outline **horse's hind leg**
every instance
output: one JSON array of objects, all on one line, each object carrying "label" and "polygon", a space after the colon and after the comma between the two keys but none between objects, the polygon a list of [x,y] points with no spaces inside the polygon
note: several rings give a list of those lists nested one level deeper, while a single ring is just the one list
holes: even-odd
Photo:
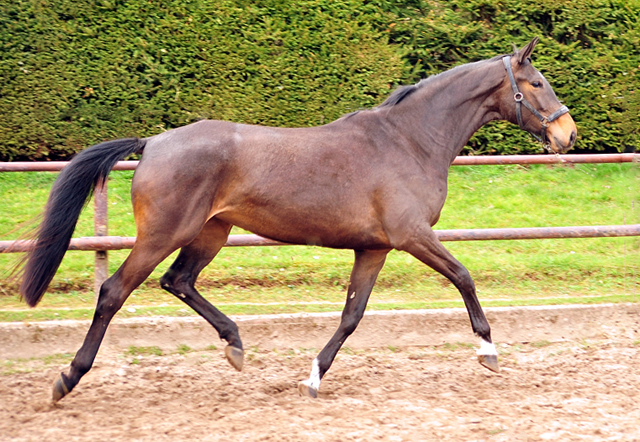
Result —
[{"label": "horse's hind leg", "polygon": [[206,224],[198,236],[189,244],[183,247],[175,261],[161,279],[161,286],[191,307],[214,327],[218,331],[220,338],[226,340],[228,344],[225,350],[225,355],[232,366],[238,370],[242,370],[243,360],[243,347],[236,324],[199,294],[194,285],[199,274],[205,266],[209,264],[225,243],[232,226],[213,217]]},{"label": "horse's hind leg", "polygon": [[354,267],[351,274],[349,287],[348,287],[346,304],[342,314],[340,325],[334,335],[313,362],[310,378],[299,383],[298,388],[301,394],[316,398],[321,379],[330,367],[337,353],[345,341],[355,330],[363,316],[370,295],[378,275],[384,264],[388,250],[377,250],[375,251],[356,251]]},{"label": "horse's hind leg", "polygon": [[120,268],[109,278],[105,281],[101,287],[92,323],[83,344],[72,361],[68,375],[63,374],[54,382],[53,393],[53,399],[55,403],[70,392],[78,383],[83,375],[90,370],[109,323],[122,306],[132,291],[144,281],[158,264],[178,247],[173,248],[157,243],[151,243],[139,238],[130,254]]}]

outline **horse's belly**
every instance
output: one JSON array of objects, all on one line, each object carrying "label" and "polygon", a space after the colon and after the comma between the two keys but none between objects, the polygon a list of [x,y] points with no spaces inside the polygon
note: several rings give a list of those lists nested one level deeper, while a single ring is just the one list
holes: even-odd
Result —
[{"label": "horse's belly", "polygon": [[221,213],[216,217],[248,231],[264,237],[292,244],[311,245],[335,248],[364,249],[378,249],[390,247],[388,239],[383,229],[374,222],[368,223],[361,219],[344,220],[339,217],[323,215],[285,214],[258,214],[248,217],[230,213]]}]

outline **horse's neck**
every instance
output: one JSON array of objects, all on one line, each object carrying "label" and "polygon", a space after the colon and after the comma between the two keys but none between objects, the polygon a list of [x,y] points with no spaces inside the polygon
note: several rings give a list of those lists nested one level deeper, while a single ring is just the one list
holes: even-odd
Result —
[{"label": "horse's neck", "polygon": [[[422,149],[426,151],[429,158],[443,158],[451,164],[474,133],[486,123],[499,117],[494,104],[493,95],[504,80],[504,72],[499,69],[498,62],[486,61],[486,62],[462,66],[436,77],[411,97],[412,105],[410,111],[413,115],[409,124],[418,125],[417,141]],[[443,149],[447,154],[442,156]]]}]

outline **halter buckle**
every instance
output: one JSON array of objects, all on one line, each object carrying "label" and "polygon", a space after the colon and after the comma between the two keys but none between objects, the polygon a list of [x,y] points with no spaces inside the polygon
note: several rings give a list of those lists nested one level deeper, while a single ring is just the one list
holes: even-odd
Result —
[{"label": "halter buckle", "polygon": [[522,101],[524,98],[523,94],[520,92],[516,92],[514,95],[514,100],[517,102],[522,102]]}]

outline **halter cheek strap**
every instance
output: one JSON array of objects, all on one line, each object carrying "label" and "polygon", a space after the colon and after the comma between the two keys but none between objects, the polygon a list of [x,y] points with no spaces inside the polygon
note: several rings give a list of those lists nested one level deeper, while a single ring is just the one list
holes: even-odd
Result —
[{"label": "halter cheek strap", "polygon": [[568,107],[563,105],[549,116],[545,117],[526,100],[523,94],[519,91],[511,65],[511,56],[505,56],[502,60],[508,75],[513,91],[516,104],[516,114],[518,123],[521,129],[525,130],[522,114],[521,105],[524,105],[534,116],[540,120],[542,126],[541,135],[532,134],[536,139],[546,145],[548,144],[546,132],[549,123],[553,122],[561,116],[569,112]]}]

